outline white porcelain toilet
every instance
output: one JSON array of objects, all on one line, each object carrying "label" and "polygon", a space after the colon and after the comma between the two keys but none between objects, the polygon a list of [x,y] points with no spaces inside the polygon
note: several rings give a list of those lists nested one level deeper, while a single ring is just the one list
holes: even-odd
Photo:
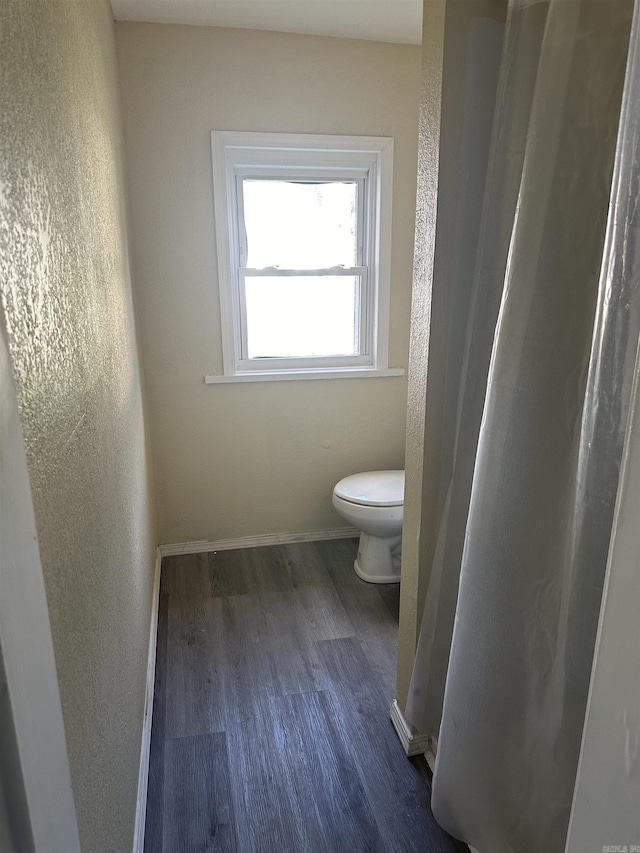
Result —
[{"label": "white porcelain toilet", "polygon": [[357,557],[354,564],[355,572],[365,581],[376,583],[391,583],[400,581],[400,557],[404,496],[404,470],[391,470],[359,473],[347,477],[338,482],[333,491],[333,505],[343,518],[361,531]]}]

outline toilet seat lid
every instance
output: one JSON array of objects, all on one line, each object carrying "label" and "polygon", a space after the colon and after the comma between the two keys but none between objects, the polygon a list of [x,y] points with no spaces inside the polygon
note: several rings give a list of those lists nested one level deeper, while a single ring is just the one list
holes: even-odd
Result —
[{"label": "toilet seat lid", "polygon": [[389,470],[383,471],[365,472],[348,476],[337,483],[334,489],[334,495],[348,502],[369,506],[401,506],[404,502],[404,470]]}]

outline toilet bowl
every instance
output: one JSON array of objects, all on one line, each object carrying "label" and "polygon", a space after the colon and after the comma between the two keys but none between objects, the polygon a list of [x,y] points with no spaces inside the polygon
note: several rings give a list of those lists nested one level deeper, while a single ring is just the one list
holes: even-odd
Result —
[{"label": "toilet bowl", "polygon": [[333,491],[333,505],[343,518],[361,531],[357,557],[354,563],[354,568],[359,577],[366,581],[374,583],[392,583],[400,581],[400,554],[403,517],[404,489],[404,471],[386,471],[366,472],[349,476],[338,482]]}]

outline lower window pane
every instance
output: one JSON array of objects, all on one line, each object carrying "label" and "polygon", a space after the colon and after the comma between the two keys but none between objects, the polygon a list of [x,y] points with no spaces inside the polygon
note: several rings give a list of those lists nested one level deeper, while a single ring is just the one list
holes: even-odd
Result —
[{"label": "lower window pane", "polygon": [[357,316],[358,278],[350,276],[247,277],[245,283],[248,357],[252,359],[272,357],[295,358],[353,355],[358,353]]}]

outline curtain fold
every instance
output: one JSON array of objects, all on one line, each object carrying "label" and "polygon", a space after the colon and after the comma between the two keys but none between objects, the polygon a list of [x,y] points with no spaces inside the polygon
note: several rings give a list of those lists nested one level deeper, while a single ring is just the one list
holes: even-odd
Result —
[{"label": "curtain fold", "polygon": [[517,16],[511,10],[507,19],[497,91],[491,148],[461,375],[449,377],[446,388],[447,405],[457,408],[451,478],[443,483],[440,503],[443,508],[417,654],[417,661],[409,692],[406,717],[421,731],[438,736],[457,597],[459,576],[476,452],[496,323],[503,290],[507,259],[522,174],[530,112],[548,7],[547,1],[525,6]]},{"label": "curtain fold", "polygon": [[[564,850],[611,529],[635,351],[640,330],[639,277],[628,229],[635,228],[639,186],[637,140],[625,137],[620,113],[633,6],[632,0],[553,0],[535,3],[510,2],[494,128],[493,154],[488,177],[463,370],[457,386],[458,408],[453,473],[447,491],[406,717],[423,731],[439,737],[432,810],[443,826],[484,853],[560,853]],[[627,98],[625,109],[638,111],[638,105]]]}]

